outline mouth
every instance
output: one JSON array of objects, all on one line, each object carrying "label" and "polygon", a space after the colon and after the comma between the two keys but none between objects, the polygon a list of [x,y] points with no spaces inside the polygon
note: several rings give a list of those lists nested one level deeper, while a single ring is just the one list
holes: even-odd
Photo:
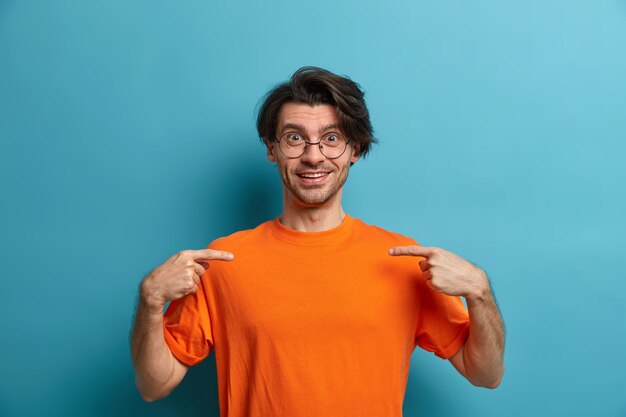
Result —
[{"label": "mouth", "polygon": [[302,183],[309,184],[315,184],[323,182],[328,176],[331,172],[323,171],[307,171],[305,172],[301,172],[296,174],[300,179]]}]

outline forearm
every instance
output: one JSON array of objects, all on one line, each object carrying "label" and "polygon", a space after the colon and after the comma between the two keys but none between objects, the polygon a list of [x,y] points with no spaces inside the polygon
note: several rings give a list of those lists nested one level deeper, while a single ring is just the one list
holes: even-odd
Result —
[{"label": "forearm", "polygon": [[464,347],[463,358],[467,378],[474,384],[485,387],[494,388],[499,385],[504,372],[504,325],[498,308],[489,287],[484,291],[474,296],[466,297],[470,319],[470,328],[469,335]]},{"label": "forearm", "polygon": [[163,331],[163,318],[160,312],[151,311],[141,297],[138,302],[134,325],[131,335],[131,352],[136,378],[136,384],[143,399],[147,401],[153,401],[166,396],[177,385],[176,376],[176,361],[168,347],[165,341]]}]

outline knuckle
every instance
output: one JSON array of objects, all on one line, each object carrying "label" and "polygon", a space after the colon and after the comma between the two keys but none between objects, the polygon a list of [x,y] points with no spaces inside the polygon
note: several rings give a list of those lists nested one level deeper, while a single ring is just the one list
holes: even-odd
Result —
[{"label": "knuckle", "polygon": [[434,254],[441,254],[442,250],[442,249],[438,247],[435,247],[431,248],[431,249]]}]

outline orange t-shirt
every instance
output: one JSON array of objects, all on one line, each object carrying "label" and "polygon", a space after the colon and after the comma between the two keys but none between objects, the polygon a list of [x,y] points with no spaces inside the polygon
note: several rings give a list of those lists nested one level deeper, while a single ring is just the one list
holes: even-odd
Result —
[{"label": "orange t-shirt", "polygon": [[307,233],[286,228],[277,219],[215,241],[208,247],[232,252],[236,256],[232,262],[211,261],[197,292],[171,303],[164,317],[165,340],[175,357],[190,366],[204,359],[215,349],[221,417],[299,416],[401,416],[412,350],[418,345],[442,358],[450,358],[465,343],[469,329],[468,314],[460,298],[443,295],[426,286],[416,257],[393,257],[387,254],[391,246],[417,244],[414,240],[364,223],[347,215],[341,225],[328,231]]}]

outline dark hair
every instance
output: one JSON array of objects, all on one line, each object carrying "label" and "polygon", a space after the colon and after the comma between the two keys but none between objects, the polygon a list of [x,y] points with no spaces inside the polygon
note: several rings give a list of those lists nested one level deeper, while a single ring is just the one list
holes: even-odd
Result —
[{"label": "dark hair", "polygon": [[335,106],[342,132],[354,143],[359,146],[359,154],[364,157],[368,152],[372,143],[378,142],[373,136],[373,130],[364,98],[364,94],[359,85],[346,76],[339,76],[321,68],[308,66],[299,69],[292,75],[291,79],[276,86],[263,97],[257,119],[257,130],[262,141],[267,145],[276,140],[276,131],[279,112],[284,104],[290,102],[307,104],[313,106],[321,104],[327,104]]}]

